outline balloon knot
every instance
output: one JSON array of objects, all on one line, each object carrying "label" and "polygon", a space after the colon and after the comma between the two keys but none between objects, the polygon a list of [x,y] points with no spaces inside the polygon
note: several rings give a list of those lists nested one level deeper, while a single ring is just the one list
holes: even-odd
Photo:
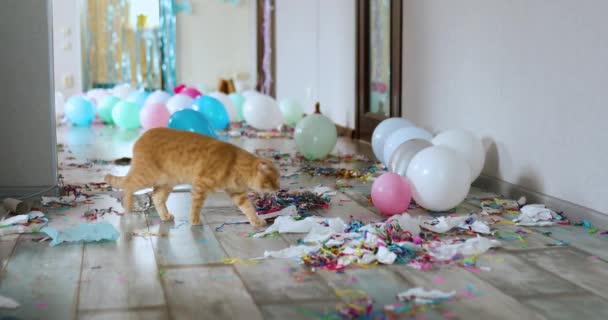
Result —
[{"label": "balloon knot", "polygon": [[313,113],[317,114],[321,114],[320,109],[320,103],[318,102],[316,102],[315,107],[315,112]]}]

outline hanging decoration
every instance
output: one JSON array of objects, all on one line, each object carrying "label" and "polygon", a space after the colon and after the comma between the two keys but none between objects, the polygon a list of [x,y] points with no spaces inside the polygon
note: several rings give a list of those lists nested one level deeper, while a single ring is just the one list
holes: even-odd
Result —
[{"label": "hanging decoration", "polygon": [[264,3],[263,29],[263,33],[264,51],[263,56],[262,67],[264,75],[264,80],[263,84],[261,88],[262,93],[269,95],[272,81],[271,68],[271,36],[270,32],[271,24],[271,11],[272,9],[270,0],[265,0]]}]

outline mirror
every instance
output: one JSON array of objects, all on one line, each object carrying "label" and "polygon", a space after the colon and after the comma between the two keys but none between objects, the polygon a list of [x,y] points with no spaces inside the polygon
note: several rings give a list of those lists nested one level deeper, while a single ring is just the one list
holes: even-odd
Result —
[{"label": "mirror", "polygon": [[390,61],[391,43],[390,39],[391,35],[391,9],[390,0],[370,0],[369,20],[370,24],[369,66],[370,70],[369,89],[370,112],[384,116],[390,116],[390,72],[391,68]]}]

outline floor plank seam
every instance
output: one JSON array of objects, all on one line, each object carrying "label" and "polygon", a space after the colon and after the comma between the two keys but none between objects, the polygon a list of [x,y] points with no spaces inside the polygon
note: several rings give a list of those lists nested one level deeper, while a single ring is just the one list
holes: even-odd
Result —
[{"label": "floor plank seam", "polygon": [[76,292],[75,305],[75,309],[74,313],[75,317],[74,319],[79,319],[80,299],[80,291],[82,280],[83,282],[82,276],[84,267],[85,249],[86,244],[82,244],[81,247],[82,247],[81,252],[81,261],[78,279],[76,287]]}]

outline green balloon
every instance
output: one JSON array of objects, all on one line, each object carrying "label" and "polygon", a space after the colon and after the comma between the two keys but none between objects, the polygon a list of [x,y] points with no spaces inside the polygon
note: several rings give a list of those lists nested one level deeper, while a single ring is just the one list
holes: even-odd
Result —
[{"label": "green balloon", "polygon": [[100,101],[97,108],[97,112],[99,116],[105,123],[110,124],[114,124],[112,117],[112,111],[115,106],[120,100],[120,99],[112,95],[105,95]]},{"label": "green balloon", "polygon": [[124,101],[120,101],[120,102],[116,104],[112,111],[112,117],[115,124],[119,127],[123,129],[130,130],[136,129],[140,127],[140,121],[139,116],[140,108],[136,103]]},{"label": "green balloon", "polygon": [[243,121],[244,117],[243,116],[243,106],[245,101],[245,97],[242,94],[238,93],[232,93],[228,95],[234,105],[236,106],[238,114],[237,117],[236,121]]},{"label": "green balloon", "polygon": [[283,116],[284,123],[291,126],[295,126],[303,117],[304,110],[300,103],[295,100],[291,99],[283,99],[280,104],[280,109]]},{"label": "green balloon", "polygon": [[298,151],[307,159],[311,160],[316,159],[321,159],[328,155],[335,147],[337,140],[337,132],[336,127],[332,120],[325,116],[324,115],[315,113],[308,116],[301,120],[297,125],[295,129],[294,138]]}]

